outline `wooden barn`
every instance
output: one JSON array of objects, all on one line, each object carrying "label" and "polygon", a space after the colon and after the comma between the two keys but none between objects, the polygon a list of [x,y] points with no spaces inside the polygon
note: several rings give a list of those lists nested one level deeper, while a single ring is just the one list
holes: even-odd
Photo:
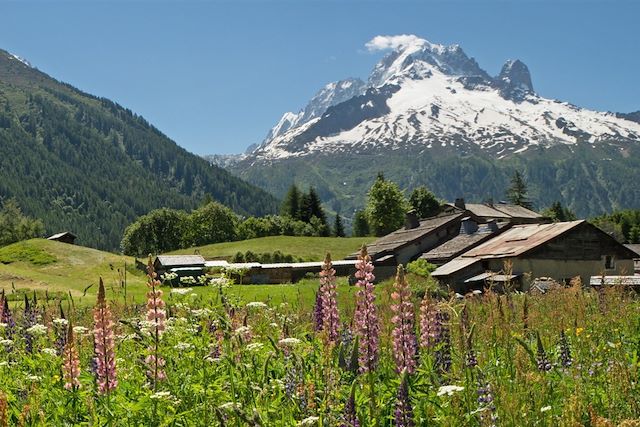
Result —
[{"label": "wooden barn", "polygon": [[577,221],[545,224],[517,225],[436,269],[431,275],[442,283],[448,285],[457,292],[466,292],[472,289],[480,289],[490,284],[509,282],[516,283],[523,290],[527,290],[533,279],[540,277],[550,278],[561,283],[568,283],[574,276],[579,276],[586,286],[593,275],[616,275],[627,274],[633,270],[634,253],[609,235],[590,223],[582,220]]},{"label": "wooden barn", "polygon": [[55,234],[47,238],[49,240],[56,241],[69,244],[75,244],[75,239],[76,241],[77,236],[70,232],[66,231],[67,232],[63,232]]}]

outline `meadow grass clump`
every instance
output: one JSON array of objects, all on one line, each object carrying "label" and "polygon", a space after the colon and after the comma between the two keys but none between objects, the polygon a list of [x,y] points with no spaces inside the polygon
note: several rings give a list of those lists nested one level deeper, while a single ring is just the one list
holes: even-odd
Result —
[{"label": "meadow grass clump", "polygon": [[[109,302],[101,289],[95,307],[74,306],[72,299],[61,301],[29,298],[7,304],[8,298],[0,293],[0,425],[8,425],[329,426],[491,426],[636,425],[640,419],[640,302],[636,294],[621,288],[609,288],[597,293],[578,285],[541,295],[501,294],[489,290],[463,298],[437,298],[433,292],[414,293],[416,276],[399,272],[395,279],[373,285],[373,271],[363,250],[358,267],[358,288],[335,283],[329,258],[319,279],[302,285],[309,290],[290,289],[288,298],[262,299],[257,287],[249,300],[236,297],[235,288],[209,286],[202,293],[165,293],[151,270],[148,275],[147,302],[143,305],[126,304],[120,299]],[[321,285],[321,328],[317,328],[313,294]]]}]

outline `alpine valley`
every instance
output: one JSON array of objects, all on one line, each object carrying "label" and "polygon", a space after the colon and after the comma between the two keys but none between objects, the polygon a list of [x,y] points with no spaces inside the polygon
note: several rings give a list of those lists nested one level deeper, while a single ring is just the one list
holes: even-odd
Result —
[{"label": "alpine valley", "polygon": [[118,248],[124,229],[139,216],[161,207],[191,210],[198,206],[208,197],[223,203],[243,215],[261,215],[277,211],[278,201],[271,195],[233,176],[226,171],[181,148],[141,117],[107,99],[92,96],[54,79],[29,65],[27,61],[0,49],[0,198],[14,198],[26,214],[43,220],[47,234],[68,230],[78,235],[78,243],[112,250]]},{"label": "alpine valley", "polygon": [[534,89],[528,67],[519,60],[507,60],[498,76],[489,75],[457,45],[447,46],[431,43],[414,35],[394,36],[394,49],[375,66],[367,80],[349,79],[328,84],[298,113],[286,112],[261,144],[235,159],[220,159],[231,172],[281,197],[293,182],[303,185],[313,185],[330,208],[348,217],[364,203],[366,192],[379,171],[406,190],[425,184],[440,198],[451,200],[459,196],[478,201],[490,199],[501,200],[515,169],[523,172],[528,182],[530,195],[537,208],[544,208],[557,200],[570,207],[580,216],[589,216],[620,208],[639,208],[640,202],[640,113],[620,114],[593,111],[538,95]]}]

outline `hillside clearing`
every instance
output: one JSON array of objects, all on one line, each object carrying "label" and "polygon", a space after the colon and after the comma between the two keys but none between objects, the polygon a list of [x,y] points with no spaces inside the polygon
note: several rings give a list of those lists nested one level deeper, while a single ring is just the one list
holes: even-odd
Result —
[{"label": "hillside clearing", "polygon": [[357,251],[363,244],[368,244],[376,238],[370,237],[356,237],[348,238],[326,237],[284,236],[270,236],[266,237],[240,241],[219,243],[174,251],[169,254],[189,254],[198,253],[207,259],[223,259],[230,260],[237,252],[270,253],[277,251],[299,257],[307,261],[322,261],[327,251],[331,253],[332,259],[337,260]]}]

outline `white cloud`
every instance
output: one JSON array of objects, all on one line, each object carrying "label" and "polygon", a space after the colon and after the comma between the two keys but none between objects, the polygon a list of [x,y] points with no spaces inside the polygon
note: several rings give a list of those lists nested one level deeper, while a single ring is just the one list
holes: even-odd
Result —
[{"label": "white cloud", "polygon": [[384,35],[380,35],[375,37],[365,44],[365,47],[371,52],[390,49],[396,49],[400,47],[404,47],[415,44],[425,42],[425,40],[414,35],[408,35],[396,35],[392,36]]}]

